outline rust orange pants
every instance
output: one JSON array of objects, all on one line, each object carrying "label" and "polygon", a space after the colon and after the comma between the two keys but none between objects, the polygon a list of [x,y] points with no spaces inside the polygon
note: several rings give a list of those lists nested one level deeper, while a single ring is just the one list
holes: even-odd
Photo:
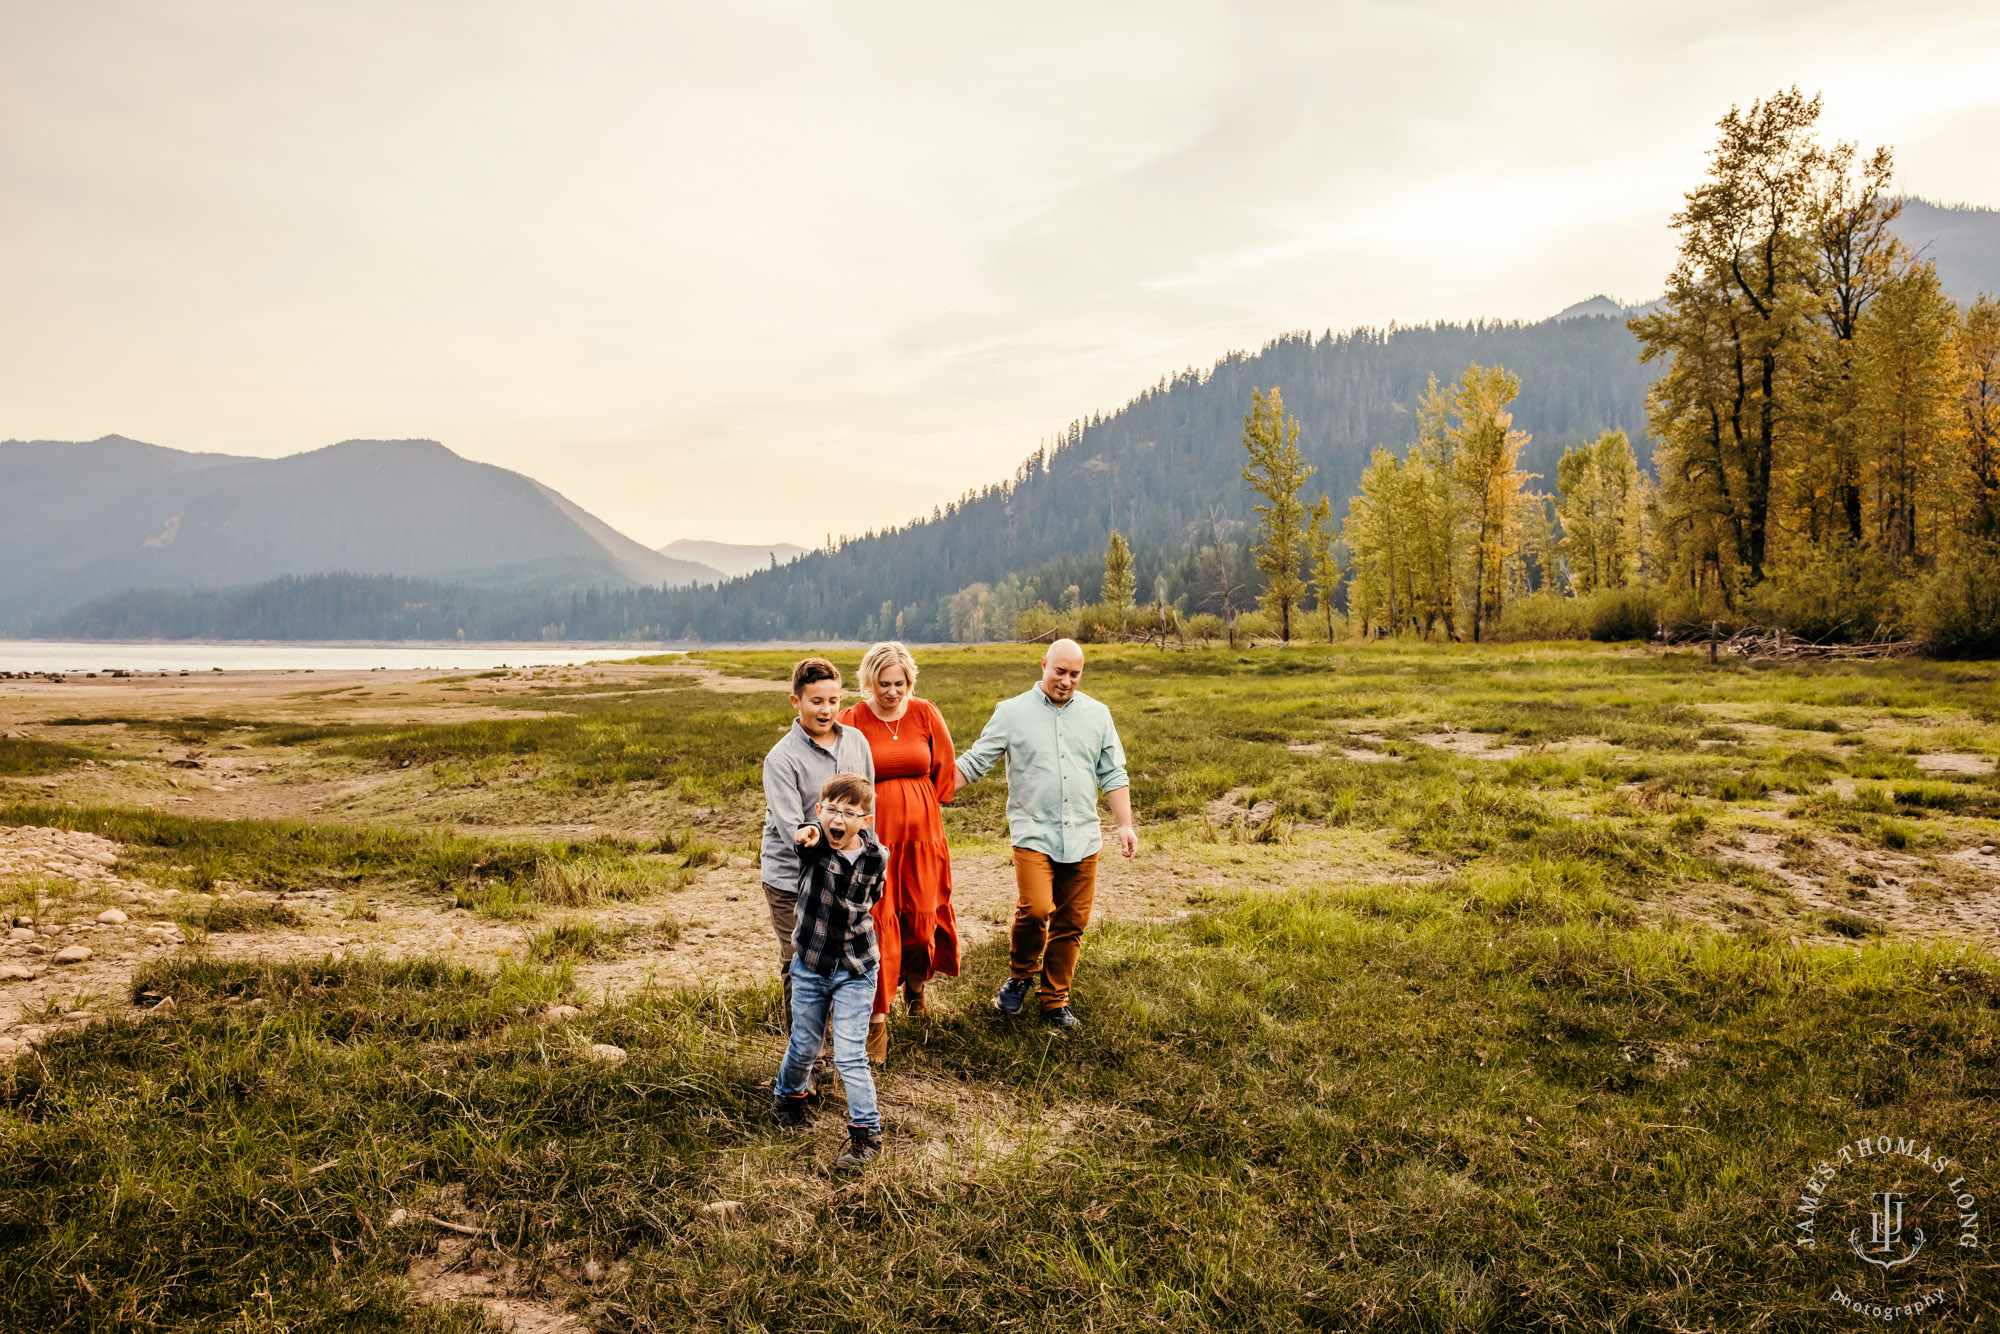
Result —
[{"label": "rust orange pants", "polygon": [[1057,862],[1042,853],[1016,847],[1013,851],[1018,897],[1011,937],[1010,976],[1027,981],[1041,973],[1040,1002],[1044,1010],[1067,1006],[1082,935],[1087,926],[1094,897],[1096,854],[1074,863]]}]

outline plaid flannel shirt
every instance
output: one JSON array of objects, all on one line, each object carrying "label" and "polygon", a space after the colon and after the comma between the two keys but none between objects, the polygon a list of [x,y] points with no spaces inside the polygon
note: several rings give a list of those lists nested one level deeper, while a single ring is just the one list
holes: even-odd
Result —
[{"label": "plaid flannel shirt", "polygon": [[843,964],[858,976],[869,972],[879,964],[879,946],[870,910],[883,895],[886,876],[886,854],[870,830],[861,830],[862,852],[851,864],[831,847],[822,827],[820,840],[814,846],[798,848],[801,865],[794,944],[799,959],[809,969],[826,978]]}]

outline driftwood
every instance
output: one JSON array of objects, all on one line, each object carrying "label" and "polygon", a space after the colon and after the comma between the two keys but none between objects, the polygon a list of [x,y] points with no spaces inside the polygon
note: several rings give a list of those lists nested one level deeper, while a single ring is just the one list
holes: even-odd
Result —
[{"label": "driftwood", "polygon": [[1894,640],[1881,627],[1869,640],[1844,642],[1812,640],[1790,633],[1782,627],[1745,626],[1725,636],[1717,622],[1706,628],[1661,629],[1658,638],[1663,644],[1706,647],[1712,662],[1722,653],[1751,660],[1781,661],[1834,660],[1854,661],[1902,658],[1920,655],[1926,646],[1922,639]]},{"label": "driftwood", "polygon": [[[1114,629],[1100,624],[1092,628],[1091,643],[1144,645],[1185,650],[1188,646],[1185,623],[1178,614],[1169,608],[1148,607],[1144,610],[1155,613],[1156,619],[1150,624],[1130,628]],[[1059,628],[1053,627],[1039,635],[1014,641],[1025,644],[1049,644],[1064,636]]]}]

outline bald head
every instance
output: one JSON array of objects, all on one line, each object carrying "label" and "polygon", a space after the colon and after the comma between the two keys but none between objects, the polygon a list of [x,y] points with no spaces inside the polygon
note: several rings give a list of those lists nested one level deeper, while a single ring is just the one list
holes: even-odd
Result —
[{"label": "bald head", "polygon": [[1057,705],[1066,704],[1075,693],[1084,667],[1084,655],[1081,646],[1072,639],[1059,639],[1050,645],[1041,660],[1042,672],[1040,686],[1044,694]]}]

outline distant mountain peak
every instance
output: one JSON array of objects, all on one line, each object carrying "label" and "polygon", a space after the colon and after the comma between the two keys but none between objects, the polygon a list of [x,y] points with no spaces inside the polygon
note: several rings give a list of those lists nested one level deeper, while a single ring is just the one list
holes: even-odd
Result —
[{"label": "distant mountain peak", "polygon": [[726,577],[736,577],[787,563],[806,552],[806,548],[791,543],[745,544],[679,539],[657,549],[660,554],[672,559],[697,563],[711,568]]},{"label": "distant mountain peak", "polygon": [[1587,317],[1601,317],[1622,318],[1626,310],[1620,303],[1605,295],[1599,294],[1566,307],[1553,317],[1558,322]]}]

